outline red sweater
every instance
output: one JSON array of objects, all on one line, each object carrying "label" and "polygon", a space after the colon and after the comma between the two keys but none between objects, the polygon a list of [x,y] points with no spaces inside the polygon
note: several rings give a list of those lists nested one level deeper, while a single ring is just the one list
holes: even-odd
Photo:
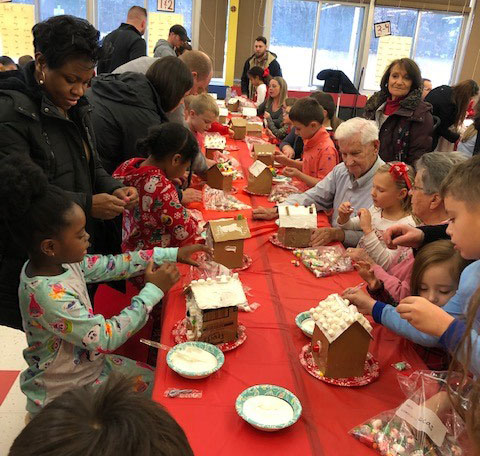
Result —
[{"label": "red sweater", "polygon": [[193,242],[197,232],[198,223],[189,213],[187,209],[180,203],[177,192],[173,184],[158,167],[150,166],[138,166],[146,159],[142,158],[133,158],[120,165],[112,175],[120,180],[127,186],[133,186],[137,189],[139,196],[139,206],[131,210],[126,210],[123,216],[122,251],[128,251],[146,249],[150,249],[154,247],[176,247]]},{"label": "red sweater", "polygon": [[217,132],[221,134],[222,135],[227,135],[229,134],[229,130],[228,126],[225,126],[221,124],[218,122],[214,122],[211,124],[211,128],[207,131],[210,132]]}]

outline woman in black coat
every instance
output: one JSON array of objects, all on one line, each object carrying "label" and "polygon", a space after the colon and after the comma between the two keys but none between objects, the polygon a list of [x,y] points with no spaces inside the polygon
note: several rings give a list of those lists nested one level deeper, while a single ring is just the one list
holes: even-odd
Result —
[{"label": "woman in black coat", "polygon": [[[111,219],[122,213],[125,208],[132,207],[137,203],[138,197],[135,188],[125,187],[105,172],[97,156],[94,134],[90,119],[91,106],[83,95],[94,73],[94,68],[100,54],[99,32],[85,20],[70,16],[57,16],[35,25],[33,29],[35,54],[35,60],[26,65],[23,70],[3,73],[0,77],[0,167],[2,158],[11,154],[26,154],[43,169],[51,184],[56,185],[69,193],[74,201],[84,209],[87,217],[87,228],[90,232],[93,246],[99,241],[95,228],[102,220]],[[26,253],[22,246],[15,244],[0,220],[0,324],[21,328],[21,320],[17,292],[21,267],[26,259]]]},{"label": "woman in black coat", "polygon": [[465,119],[467,109],[471,100],[479,94],[479,85],[473,80],[466,80],[452,87],[445,85],[437,87],[426,96],[425,101],[429,103],[433,106],[433,115],[440,119],[440,123],[435,130],[432,145],[432,151],[436,148],[440,137],[445,138],[448,142],[454,143],[460,138],[460,134],[456,131],[451,129],[452,125],[456,129],[462,124]]}]

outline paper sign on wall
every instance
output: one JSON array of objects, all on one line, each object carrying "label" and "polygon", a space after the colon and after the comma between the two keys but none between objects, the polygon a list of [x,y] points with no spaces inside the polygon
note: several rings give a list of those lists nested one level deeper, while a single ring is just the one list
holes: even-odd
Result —
[{"label": "paper sign on wall", "polygon": [[374,27],[375,38],[379,38],[383,36],[387,36],[391,35],[391,22],[389,21],[385,21],[383,22],[376,23],[375,22]]},{"label": "paper sign on wall", "polygon": [[168,12],[174,12],[175,10],[175,0],[157,0],[157,11]]},{"label": "paper sign on wall", "polygon": [[376,69],[375,80],[376,84],[380,84],[380,81],[388,65],[394,60],[407,57],[410,57],[412,45],[412,37],[398,36],[389,35],[391,36],[383,36],[379,38],[379,42],[377,54]]},{"label": "paper sign on wall", "polygon": [[184,19],[182,14],[158,13],[153,12],[148,14],[148,55],[153,57],[154,51],[154,47],[159,39],[167,39],[168,37],[170,28],[175,24],[183,25]]},{"label": "paper sign on wall", "polygon": [[34,52],[33,47],[33,38],[31,30],[35,23],[34,14],[34,5],[6,3],[0,3],[0,15],[1,19],[0,26],[0,55],[7,55],[15,59],[27,54],[33,56]]}]

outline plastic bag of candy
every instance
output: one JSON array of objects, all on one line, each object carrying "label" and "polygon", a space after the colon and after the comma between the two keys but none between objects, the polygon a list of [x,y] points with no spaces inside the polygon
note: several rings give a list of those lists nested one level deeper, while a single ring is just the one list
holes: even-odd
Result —
[{"label": "plastic bag of candy", "polygon": [[353,428],[349,433],[366,445],[371,447],[383,456],[467,456],[469,447],[468,440],[464,423],[451,403],[447,390],[449,387],[454,396],[468,394],[468,389],[452,381],[447,385],[448,372],[416,371],[408,377],[397,375],[403,391],[407,398],[398,408],[386,411]]},{"label": "plastic bag of candy", "polygon": [[318,278],[325,277],[339,273],[354,271],[351,259],[345,255],[345,251],[343,247],[339,246],[324,246],[322,247],[306,248],[293,251],[294,255],[301,260],[304,265]]},{"label": "plastic bag of candy", "polygon": [[221,190],[212,188],[207,185],[205,185],[203,189],[203,202],[205,209],[209,210],[224,211],[234,211],[247,209],[251,209],[250,206],[243,203],[232,195],[228,194]]},{"label": "plastic bag of candy", "polygon": [[290,183],[284,183],[278,184],[273,186],[270,194],[267,200],[271,202],[281,203],[285,201],[290,195],[295,193],[299,193],[300,191],[294,184]]}]

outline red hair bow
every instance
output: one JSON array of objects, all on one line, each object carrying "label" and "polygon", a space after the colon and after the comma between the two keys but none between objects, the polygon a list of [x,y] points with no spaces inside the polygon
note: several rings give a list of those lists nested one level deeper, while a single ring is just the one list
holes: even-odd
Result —
[{"label": "red hair bow", "polygon": [[270,75],[270,72],[268,66],[264,71],[262,77],[266,78],[265,77]]},{"label": "red hair bow", "polygon": [[392,164],[389,171],[392,176],[395,180],[403,179],[404,180],[406,184],[408,189],[411,189],[412,185],[410,179],[408,175],[408,166],[403,162],[398,162],[400,163],[396,163]]}]

